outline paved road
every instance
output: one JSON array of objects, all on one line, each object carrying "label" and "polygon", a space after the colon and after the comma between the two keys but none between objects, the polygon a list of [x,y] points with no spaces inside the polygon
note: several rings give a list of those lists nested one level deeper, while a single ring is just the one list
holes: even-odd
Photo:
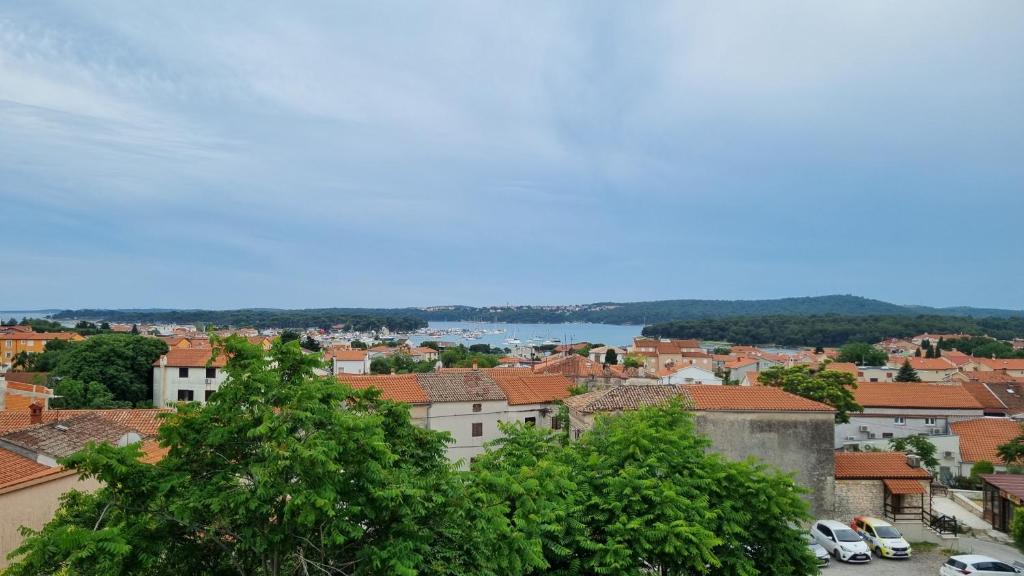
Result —
[{"label": "paved road", "polygon": [[[936,576],[940,566],[949,558],[947,554],[936,549],[923,553],[917,553],[910,560],[891,560],[874,558],[869,564],[863,565],[844,564],[833,561],[832,566],[822,571],[822,576],[858,575],[865,576]],[[1007,562],[1019,561],[1024,562],[1024,556],[1012,547],[972,538],[961,537],[959,543],[959,553],[964,554],[970,553],[988,555]]]}]

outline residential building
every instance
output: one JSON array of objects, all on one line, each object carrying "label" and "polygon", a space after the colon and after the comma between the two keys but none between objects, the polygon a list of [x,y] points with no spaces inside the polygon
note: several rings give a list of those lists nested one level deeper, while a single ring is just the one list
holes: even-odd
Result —
[{"label": "residential building", "polygon": [[970,476],[971,466],[980,461],[987,461],[993,464],[998,472],[1003,472],[1006,468],[1005,463],[998,453],[998,447],[1011,441],[1023,433],[1020,422],[1005,418],[982,418],[955,422],[950,424],[951,432],[959,437],[960,451],[960,468],[957,473],[961,476]]},{"label": "residential building", "polygon": [[597,415],[612,415],[677,399],[694,411],[694,421],[698,432],[710,440],[712,450],[728,458],[738,460],[753,457],[782,470],[795,473],[797,482],[809,490],[809,499],[813,514],[828,514],[832,511],[834,410],[830,407],[786,392],[778,388],[758,386],[751,387],[690,385],[625,385],[590,392],[567,398],[562,402],[569,408],[571,436],[576,438],[592,428]]},{"label": "residential building", "polygon": [[[858,381],[875,382],[893,382],[895,377],[898,372],[898,368],[894,368],[885,366],[855,366],[856,374]],[[830,364],[828,370],[837,370]]]},{"label": "residential building", "polygon": [[11,366],[15,357],[21,352],[32,353],[39,353],[44,351],[48,342],[55,340],[78,341],[85,339],[82,335],[72,332],[38,332],[16,330],[0,335],[0,371]]},{"label": "residential building", "polygon": [[894,356],[913,356],[916,351],[920,349],[918,345],[904,339],[893,338],[889,338],[875,345],[877,347],[883,350],[887,355]]},{"label": "residential building", "polygon": [[413,360],[418,361],[430,361],[434,362],[438,361],[439,357],[437,350],[429,347],[414,347],[409,349],[408,353]]},{"label": "residential building", "polygon": [[217,391],[226,378],[226,373],[223,369],[228,359],[223,355],[213,356],[212,348],[173,348],[153,363],[153,405],[159,408],[167,407],[177,402],[205,402]]},{"label": "residential building", "polygon": [[78,472],[55,465],[58,458],[75,453],[89,442],[107,442],[123,444],[142,440],[143,462],[155,462],[167,452],[151,440],[159,423],[155,416],[161,412],[156,410],[44,410],[36,404],[33,409],[0,411],[0,571],[8,564],[7,555],[22,543],[21,525],[38,531],[52,518],[59,505],[61,496],[70,490],[91,491],[101,485],[94,479],[80,479]]},{"label": "residential building", "polygon": [[1024,418],[1024,379],[1008,376],[1000,372],[970,372],[970,380],[960,384],[983,406],[984,416],[1008,417],[1020,420]]},{"label": "residential building", "polygon": [[429,373],[396,375],[339,375],[338,380],[359,388],[378,388],[384,398],[407,403],[414,423],[429,429],[449,432],[454,442],[448,446],[448,458],[465,466],[475,457],[483,452],[485,444],[500,437],[499,422],[520,422],[550,428],[559,426],[555,402],[568,397],[573,382],[561,374],[537,374],[528,368],[458,369],[452,368]]},{"label": "residential building", "polygon": [[600,347],[591,348],[588,355],[591,361],[597,363],[604,363],[609,350],[614,350],[616,355],[616,363],[619,364],[623,362],[628,352],[625,348],[605,346],[598,346]]},{"label": "residential building", "polygon": [[331,371],[333,375],[344,374],[370,374],[370,360],[368,350],[358,349],[345,349],[331,348],[324,352],[324,357],[331,365]]},{"label": "residential building", "polygon": [[535,363],[529,359],[516,356],[506,356],[498,359],[498,367],[503,368],[531,368]]},{"label": "residential building", "polygon": [[[35,403],[48,408],[49,401],[53,396],[53,390],[43,385],[35,383],[36,381],[46,383],[46,373],[29,373],[10,372],[0,375],[0,411],[9,410],[27,410],[29,405]],[[25,374],[34,374],[34,377],[23,380],[18,377]]]},{"label": "residential building", "polygon": [[1000,371],[1010,376],[1020,377],[1024,377],[1024,359],[1019,358],[1009,359],[998,359],[978,358],[979,369],[989,371]]},{"label": "residential building", "polygon": [[687,384],[707,384],[722,385],[722,380],[709,370],[690,365],[679,367],[670,367],[658,372],[656,375],[660,384],[670,384],[674,385]]},{"label": "residential building", "polygon": [[759,359],[753,358],[741,358],[724,363],[724,367],[725,373],[730,381],[742,382],[748,373],[761,371]]},{"label": "residential building", "polygon": [[868,440],[880,439],[884,440],[922,434],[938,436],[949,434],[949,423],[983,417],[983,406],[959,383],[946,384],[928,383],[878,383],[860,382],[854,392],[855,401],[862,407],[862,412],[850,414],[849,423],[836,424],[835,439],[835,448],[858,444]]},{"label": "residential building", "polygon": [[935,358],[913,357],[908,357],[907,360],[923,382],[949,382],[959,371],[958,366],[950,360],[943,357]]},{"label": "residential building", "polygon": [[932,475],[914,458],[900,452],[836,452],[835,457],[835,506],[833,516],[843,523],[851,522],[854,516],[861,515],[887,519],[899,528],[908,540],[917,541],[924,540],[926,528],[924,521],[931,512],[930,484]]}]

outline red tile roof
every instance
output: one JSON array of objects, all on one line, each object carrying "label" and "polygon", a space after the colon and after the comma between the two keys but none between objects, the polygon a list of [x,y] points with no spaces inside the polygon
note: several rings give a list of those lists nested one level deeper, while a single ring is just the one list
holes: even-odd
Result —
[{"label": "red tile roof", "polygon": [[153,366],[160,366],[162,358],[166,357],[168,367],[224,367],[227,361],[227,357],[223,355],[218,355],[216,359],[211,359],[213,353],[212,348],[172,348],[163,356],[154,361]]},{"label": "red tile roof", "polygon": [[915,370],[936,371],[941,371],[952,370],[956,368],[956,364],[945,358],[941,358],[907,357],[906,359]]},{"label": "red tile roof", "polygon": [[115,443],[126,435],[135,431],[100,415],[94,413],[80,415],[66,419],[7,433],[0,438],[5,443],[29,451],[56,459],[72,455],[82,450],[89,443]]},{"label": "red tile roof", "polygon": [[18,482],[27,477],[49,469],[49,467],[38,463],[34,460],[27,458],[16,453],[5,449],[0,449],[0,488],[14,482]]},{"label": "red tile roof", "polygon": [[412,404],[427,404],[429,400],[426,391],[417,383],[417,374],[377,375],[361,375],[341,374],[336,378],[341,382],[349,384],[352,388],[361,389],[375,388],[381,391],[381,397],[387,400]]},{"label": "red tile roof", "polygon": [[836,452],[835,457],[835,476],[836,480],[847,479],[923,479],[932,477],[926,469],[911,467],[907,462],[907,455],[901,452]]},{"label": "red tile roof", "polygon": [[[154,436],[162,422],[160,415],[171,411],[166,409],[97,409],[95,410],[47,410],[42,413],[42,422],[47,423],[59,420],[63,420],[86,414],[98,414],[119,424],[136,431],[145,436]],[[27,410],[10,410],[0,411],[0,435],[6,433],[31,427],[30,414]]]},{"label": "red tile roof", "polygon": [[0,378],[4,378],[9,383],[16,382],[26,384],[38,384],[45,385],[48,381],[48,372],[33,372],[9,371],[0,375]]},{"label": "red tile roof", "polygon": [[1024,432],[1019,422],[1006,418],[980,418],[980,419],[961,421],[950,423],[950,429],[952,433],[960,437],[960,452],[962,461],[970,463],[986,460],[995,464],[1004,464],[997,452],[998,446],[1005,444]]},{"label": "red tile roof", "polygon": [[1024,370],[1024,359],[1002,359],[978,358],[977,362],[995,370],[1016,370],[1014,371]]},{"label": "red tile roof", "polygon": [[931,409],[982,409],[981,405],[961,384],[902,383],[859,382],[854,394],[856,402],[866,408],[908,408]]},{"label": "red tile roof", "polygon": [[[506,397],[509,405],[536,404],[548,403],[567,398],[573,383],[570,379],[560,374],[534,374],[530,368],[492,368],[480,370],[492,378],[500,386]],[[466,372],[472,369],[442,369],[441,372]]]},{"label": "red tile roof", "polygon": [[859,372],[859,369],[856,364],[847,362],[830,362],[822,369],[830,371],[851,373],[856,376]]},{"label": "red tile roof", "polygon": [[1007,407],[993,392],[985,383],[979,382],[965,382],[961,384],[982,406],[985,410],[1005,410]]},{"label": "red tile roof", "polygon": [[882,482],[891,494],[902,495],[925,494],[925,490],[921,480],[907,479],[886,479]]},{"label": "red tile roof", "polygon": [[81,335],[71,332],[14,332],[16,333],[4,334],[1,339],[22,340],[33,340],[37,341],[42,340],[48,341],[57,340],[79,340],[84,339]]},{"label": "red tile roof", "polygon": [[334,350],[327,353],[327,358],[332,358],[338,361],[363,361],[367,358],[368,354],[367,350],[354,349],[352,350]]}]

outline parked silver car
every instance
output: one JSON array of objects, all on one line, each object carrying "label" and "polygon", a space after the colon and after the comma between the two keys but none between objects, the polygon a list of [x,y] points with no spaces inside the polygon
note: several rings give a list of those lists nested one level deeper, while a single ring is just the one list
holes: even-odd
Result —
[{"label": "parked silver car", "polygon": [[939,576],[959,576],[963,575],[980,576],[1005,576],[1009,574],[1024,574],[1024,570],[1017,568],[999,560],[984,555],[957,555],[949,558],[940,568]]},{"label": "parked silver car", "polygon": [[824,547],[817,543],[814,537],[810,533],[805,533],[804,536],[809,550],[814,554],[817,559],[819,568],[824,568],[830,566],[830,559],[829,552]]}]

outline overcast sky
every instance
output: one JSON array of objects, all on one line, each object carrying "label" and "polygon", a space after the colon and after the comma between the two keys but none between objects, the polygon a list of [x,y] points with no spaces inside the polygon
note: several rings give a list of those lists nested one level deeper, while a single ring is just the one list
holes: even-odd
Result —
[{"label": "overcast sky", "polygon": [[593,302],[685,298],[754,298],[849,293],[904,303],[1024,307],[1024,1],[971,2],[477,2],[141,2],[7,0],[0,10],[0,309],[52,307],[291,307]]}]

